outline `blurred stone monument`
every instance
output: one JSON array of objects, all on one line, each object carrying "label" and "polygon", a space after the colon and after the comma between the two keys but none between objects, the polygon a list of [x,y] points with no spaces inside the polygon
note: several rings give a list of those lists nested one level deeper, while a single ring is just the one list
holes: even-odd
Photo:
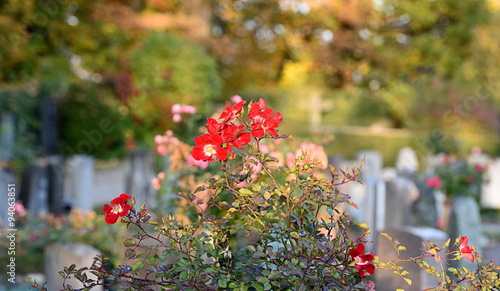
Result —
[{"label": "blurred stone monument", "polygon": [[[77,269],[83,267],[90,267],[94,261],[94,257],[100,253],[100,251],[86,244],[80,243],[70,243],[68,244],[55,244],[47,246],[45,250],[45,273],[47,281],[47,290],[61,290],[63,287],[63,279],[59,273],[64,267],[68,267],[75,263]],[[82,288],[84,285],[72,276],[71,278],[65,281],[65,284],[69,285],[73,288]],[[103,290],[103,286],[97,286],[89,289],[93,291],[99,291]],[[87,270],[86,275],[90,278],[95,278],[97,277]]]},{"label": "blurred stone monument", "polygon": [[[453,244],[455,239],[461,236],[467,236],[469,239],[469,246],[474,246],[478,253],[482,254],[482,225],[479,206],[473,197],[465,196],[454,197],[452,202],[447,231]],[[457,268],[465,267],[470,270],[474,270],[477,269],[477,262],[471,262],[466,259],[450,261],[450,265]]]},{"label": "blurred stone monument", "polygon": [[47,168],[48,190],[48,205],[49,211],[55,214],[62,214],[64,211],[64,179],[65,175],[64,160],[62,157],[53,155],[47,158]]},{"label": "blurred stone monument", "polygon": [[94,188],[93,190],[94,182],[94,159],[92,156],[84,155],[75,155],[70,157],[68,162],[67,173],[69,182],[67,186],[72,204],[72,206],[85,210],[92,210],[94,206]]},{"label": "blurred stone monument", "polygon": [[15,121],[13,113],[3,113],[0,118],[0,162],[7,162],[12,160],[13,158],[15,146]]},{"label": "blurred stone monument", "polygon": [[25,168],[22,174],[21,181],[21,185],[20,190],[19,199],[23,204],[28,212],[35,214],[40,213],[46,213],[49,211],[48,200],[48,180],[46,168],[37,164],[33,164]]},{"label": "blurred stone monument", "polygon": [[45,155],[53,155],[57,153],[58,131],[58,109],[56,101],[50,98],[45,98],[41,103],[41,135],[42,153]]},{"label": "blurred stone monument", "polygon": [[[377,291],[392,291],[401,289],[408,291],[419,291],[428,289],[437,286],[436,279],[424,271],[420,270],[414,262],[402,262],[397,265],[402,266],[404,270],[410,272],[405,277],[411,280],[413,284],[409,285],[402,278],[391,270],[378,269],[375,273]],[[394,240],[397,240],[401,245],[406,247],[406,250],[400,251],[400,259],[405,259],[420,256],[422,249],[422,244],[430,241],[440,247],[442,247],[448,238],[447,234],[440,230],[432,228],[421,228],[407,227],[404,229],[397,230],[391,229],[384,232]],[[376,253],[382,262],[386,262],[398,259],[396,249],[392,243],[385,237],[379,233],[377,241],[377,248]],[[421,258],[431,266],[435,267],[439,270],[440,266],[433,257]],[[446,253],[446,249],[444,249],[441,254]]]},{"label": "blurred stone monument", "polygon": [[497,158],[490,161],[486,164],[485,171],[485,180],[481,190],[481,196],[480,203],[483,208],[500,209],[500,158]]},{"label": "blurred stone monument", "polygon": [[151,152],[147,151],[135,151],[130,154],[128,158],[129,168],[129,173],[127,174],[126,187],[127,194],[134,196],[138,205],[140,205],[144,202],[151,203],[151,199],[153,195],[154,191],[151,183],[152,179],[156,176],[153,171],[153,157]]},{"label": "blurred stone monument", "polygon": [[[362,201],[365,195],[364,186],[358,183],[345,183],[347,184],[340,185],[336,187],[341,193],[344,193],[350,196],[352,201]],[[328,158],[328,163],[334,167],[336,172],[340,174],[340,170],[344,170],[344,171],[352,169],[354,164],[354,160],[348,160],[343,157],[344,156],[336,155]],[[362,218],[363,212],[361,209],[357,209],[346,205],[339,205],[342,207],[348,207],[347,212],[352,216],[354,220],[358,221]]]},{"label": "blurred stone monument", "polygon": [[419,198],[419,191],[413,179],[418,168],[418,160],[414,151],[408,147],[400,149],[396,162],[396,175],[387,180],[386,209],[385,225],[386,229],[398,229],[402,227],[410,225],[411,205]]},{"label": "blurred stone monument", "polygon": [[[377,151],[362,151],[358,153],[358,164],[364,157],[365,163],[360,172],[360,179],[363,183],[364,195],[360,195],[360,200],[355,200],[353,196],[353,201],[358,205],[360,210],[362,210],[362,216],[360,222],[366,223],[372,230],[367,239],[376,243],[376,233],[384,229],[385,227],[386,203],[386,186],[385,182],[382,178],[382,172],[383,162],[382,155]],[[369,249],[373,245],[368,245]]]}]

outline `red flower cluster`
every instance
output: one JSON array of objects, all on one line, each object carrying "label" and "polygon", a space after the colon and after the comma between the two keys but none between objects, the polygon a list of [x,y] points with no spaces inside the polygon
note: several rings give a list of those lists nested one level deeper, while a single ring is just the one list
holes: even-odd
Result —
[{"label": "red flower cluster", "polygon": [[277,112],[276,113],[270,108],[265,106],[265,99],[260,99],[258,103],[252,103],[251,108],[248,114],[249,117],[252,121],[252,136],[259,138],[263,137],[267,131],[273,137],[277,136],[277,132],[276,129],[281,121],[283,120],[281,113]]},{"label": "red flower cluster", "polygon": [[111,201],[111,206],[107,204],[105,204],[102,212],[100,213],[102,214],[106,213],[105,221],[109,224],[113,224],[117,222],[118,218],[121,216],[126,216],[130,209],[131,209],[131,205],[130,204],[126,204],[128,200],[132,199],[133,198],[129,195],[125,194],[121,194],[120,196],[116,198]]},{"label": "red flower cluster", "polygon": [[373,275],[375,270],[375,266],[370,263],[370,262],[374,260],[373,252],[367,253],[369,254],[364,254],[365,250],[365,248],[363,244],[362,243],[358,243],[358,247],[354,249],[349,250],[349,253],[355,262],[355,267],[358,271],[360,276],[362,277],[366,277],[367,276],[366,271],[369,275]]},{"label": "red flower cluster", "polygon": [[274,137],[278,136],[276,128],[283,119],[281,113],[275,112],[270,108],[265,106],[266,102],[263,98],[256,103],[254,102],[250,103],[250,108],[248,116],[252,122],[250,126],[251,128],[250,132],[246,131],[245,125],[238,125],[234,123],[240,116],[246,101],[241,101],[233,105],[229,105],[225,107],[219,118],[220,122],[213,118],[207,118],[207,127],[208,133],[195,138],[196,145],[193,149],[192,155],[194,159],[209,162],[213,162],[215,157],[221,160],[226,160],[228,156],[232,154],[232,148],[241,149],[251,141],[251,137],[258,138],[262,138],[267,133]]}]

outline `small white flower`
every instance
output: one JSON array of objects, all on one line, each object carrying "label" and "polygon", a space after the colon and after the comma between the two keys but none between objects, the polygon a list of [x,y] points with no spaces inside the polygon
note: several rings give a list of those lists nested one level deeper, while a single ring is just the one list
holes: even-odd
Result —
[{"label": "small white flower", "polygon": [[224,257],[231,258],[232,256],[232,254],[230,250],[229,251],[229,246],[228,246],[220,253],[222,253]]}]

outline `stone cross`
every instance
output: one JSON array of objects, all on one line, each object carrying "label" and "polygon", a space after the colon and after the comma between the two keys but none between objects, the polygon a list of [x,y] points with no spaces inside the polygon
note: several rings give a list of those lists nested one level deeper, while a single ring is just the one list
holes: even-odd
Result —
[{"label": "stone cross", "polygon": [[330,110],[332,106],[331,103],[332,102],[324,101],[323,102],[320,92],[313,90],[310,95],[310,102],[309,106],[311,115],[310,124],[311,130],[316,131],[318,130],[322,123],[322,114],[326,111]]}]

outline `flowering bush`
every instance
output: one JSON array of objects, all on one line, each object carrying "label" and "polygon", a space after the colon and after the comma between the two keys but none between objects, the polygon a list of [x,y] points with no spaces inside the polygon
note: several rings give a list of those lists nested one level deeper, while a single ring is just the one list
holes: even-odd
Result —
[{"label": "flowering bush", "polygon": [[443,155],[440,157],[440,161],[434,168],[434,175],[426,180],[426,185],[431,188],[440,189],[449,197],[456,196],[471,196],[478,197],[484,174],[485,167],[481,164],[472,164],[468,163],[464,160],[457,159],[451,156]]},{"label": "flowering bush", "polygon": [[[337,170],[324,164],[322,154],[303,151],[287,158],[294,160],[287,162],[278,159],[279,153],[270,150],[273,144],[288,136],[278,133],[278,127],[283,119],[280,113],[268,108],[264,99],[250,103],[245,115],[245,100],[225,108],[218,118],[207,118],[206,132],[195,139],[196,146],[192,148],[192,159],[218,166],[219,172],[192,191],[179,192],[178,196],[196,209],[196,217],[191,221],[170,215],[154,217],[143,204],[136,210],[134,197],[123,194],[111,201],[111,205],[105,205],[103,211],[107,223],[113,224],[120,221],[137,233],[125,240],[125,259],[131,260],[131,265],[122,265],[110,271],[106,271],[107,258],[103,254],[97,257],[93,265],[77,269],[75,264],[66,268],[60,273],[65,279],[73,276],[82,282],[83,287],[79,289],[64,285],[64,289],[87,290],[95,285],[116,286],[123,290],[151,290],[154,286],[165,290],[374,290],[374,283],[366,278],[374,274],[377,268],[393,269],[403,277],[407,275],[397,264],[401,259],[386,263],[379,262],[372,252],[366,252],[364,239],[370,230],[366,225],[347,220],[347,206],[357,207],[346,194],[339,191],[336,186],[356,180],[361,167],[354,166],[352,170]],[[467,246],[467,238],[462,238],[459,250],[441,254],[437,246],[430,246],[421,257],[410,259],[432,274],[437,272],[421,262],[420,258],[434,256],[444,262],[446,255],[455,254],[454,259],[478,257],[473,247]],[[457,282],[447,278],[441,286],[448,287],[480,277],[487,277],[481,272],[463,275],[457,270]],[[32,282],[33,287],[44,291],[44,287]],[[394,241],[394,245],[398,251],[404,248]],[[493,278],[490,265],[487,278]],[[89,270],[95,277],[88,276],[83,272]],[[304,143],[303,148],[316,148]],[[156,179],[165,178],[161,174]]]}]

